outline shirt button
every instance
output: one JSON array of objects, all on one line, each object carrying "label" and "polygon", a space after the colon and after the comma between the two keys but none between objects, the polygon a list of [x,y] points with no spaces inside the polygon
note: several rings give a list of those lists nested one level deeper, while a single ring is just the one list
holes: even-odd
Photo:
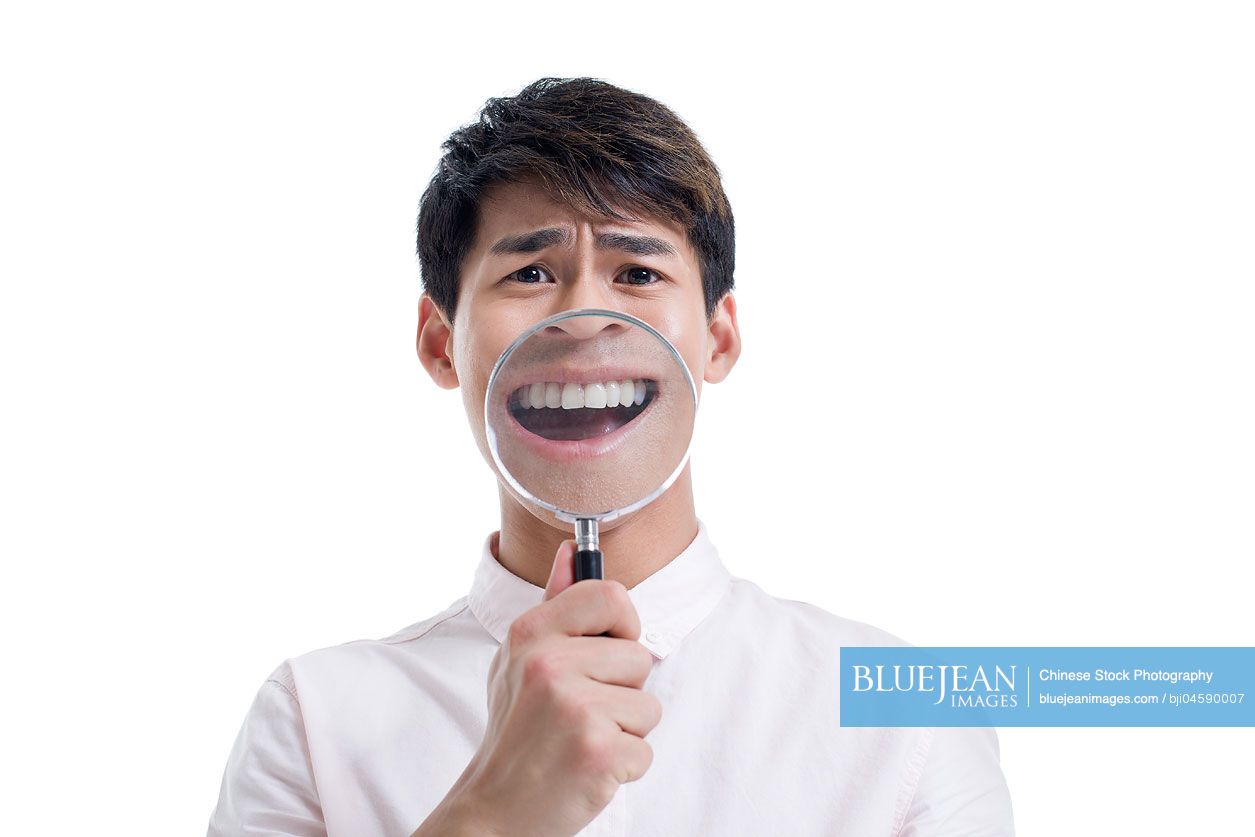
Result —
[{"label": "shirt button", "polygon": [[658,643],[661,639],[661,635],[656,631],[650,630],[645,635],[646,640],[652,643]]}]

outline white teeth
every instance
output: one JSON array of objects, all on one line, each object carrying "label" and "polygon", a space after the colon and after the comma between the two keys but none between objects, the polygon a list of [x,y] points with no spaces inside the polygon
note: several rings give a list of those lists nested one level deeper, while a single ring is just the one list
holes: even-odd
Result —
[{"label": "white teeth", "polygon": [[538,382],[521,386],[515,393],[518,404],[525,409],[557,408],[568,409],[590,408],[595,409],[623,406],[642,405],[646,394],[646,384],[644,380],[627,379],[619,381],[595,382],[585,384],[569,382]]},{"label": "white teeth", "polygon": [[584,394],[582,384],[568,382],[563,386],[561,396],[561,407],[564,409],[576,409],[584,406]]}]

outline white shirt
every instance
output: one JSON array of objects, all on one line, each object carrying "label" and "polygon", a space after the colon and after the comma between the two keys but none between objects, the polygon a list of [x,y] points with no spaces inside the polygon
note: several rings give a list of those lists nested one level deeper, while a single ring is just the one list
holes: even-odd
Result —
[{"label": "white shirt", "polygon": [[[1011,803],[1000,764],[994,729],[844,728],[839,727],[839,646],[908,644],[872,626],[842,618],[806,603],[773,597],[748,580],[730,576],[700,520],[698,535],[680,555],[629,591],[642,625],[641,641],[657,659],[644,687],[662,701],[662,720],[647,736],[654,758],[643,778],[625,785],[580,835],[682,836],[687,835],[840,835],[993,837],[1013,834]],[[493,555],[494,533],[485,540],[469,593],[441,612],[383,639],[354,641],[286,659],[260,687],[231,751],[208,835],[329,835],[333,837],[408,837],[440,802],[479,747],[486,727],[488,668],[513,619],[542,601],[544,590],[506,571]]]}]

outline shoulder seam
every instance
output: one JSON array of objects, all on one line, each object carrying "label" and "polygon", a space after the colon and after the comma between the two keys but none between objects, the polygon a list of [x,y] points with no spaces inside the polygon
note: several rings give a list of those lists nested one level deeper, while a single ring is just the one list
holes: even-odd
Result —
[{"label": "shoulder seam", "polygon": [[279,680],[274,678],[269,678],[264,682],[268,684],[272,683],[280,687],[285,692],[295,701],[299,703],[299,699],[297,696],[286,684]]},{"label": "shoulder seam", "polygon": [[381,640],[382,644],[391,645],[396,645],[420,639],[445,622],[456,617],[465,611],[469,606],[469,601],[453,612],[444,617],[439,619],[428,625],[426,629],[412,636],[408,636],[392,640]]}]

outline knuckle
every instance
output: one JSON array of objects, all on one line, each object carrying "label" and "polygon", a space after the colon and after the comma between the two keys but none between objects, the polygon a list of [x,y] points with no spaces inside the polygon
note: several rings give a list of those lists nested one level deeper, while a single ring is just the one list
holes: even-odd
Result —
[{"label": "knuckle", "polygon": [[653,761],[653,748],[647,741],[641,740],[639,750],[638,762],[634,764],[631,775],[628,781],[632,781],[640,778],[647,772]]},{"label": "knuckle", "polygon": [[537,628],[534,617],[529,613],[524,613],[515,619],[511,624],[507,633],[508,642],[513,647],[521,646],[531,641],[537,635]]},{"label": "knuckle", "polygon": [[560,664],[555,654],[548,650],[536,650],[525,657],[521,666],[521,679],[525,688],[549,690],[556,679],[560,669]]},{"label": "knuckle", "polygon": [[642,777],[652,763],[653,757],[652,747],[640,738],[634,740],[624,748],[624,753],[619,765],[616,777],[620,783],[632,782]]},{"label": "knuckle", "polygon": [[603,774],[612,773],[614,766],[614,754],[609,742],[604,735],[590,730],[586,730],[577,734],[578,760],[583,769],[595,774]]},{"label": "knuckle", "polygon": [[608,608],[614,606],[614,601],[613,582],[609,580],[602,580],[590,586],[589,592],[590,596],[594,596],[596,604],[602,608]]},{"label": "knuckle", "polygon": [[612,776],[595,776],[585,786],[584,797],[593,809],[600,810],[609,805],[619,786],[619,782]]},{"label": "knuckle", "polygon": [[616,608],[620,608],[625,606],[630,606],[630,599],[626,587],[620,582],[616,580],[607,580],[603,586],[603,595],[610,606]]},{"label": "knuckle", "polygon": [[556,695],[556,701],[559,715],[562,721],[569,729],[583,730],[591,730],[595,714],[592,708],[583,700],[578,698],[573,694]]},{"label": "knuckle", "polygon": [[626,682],[638,688],[642,688],[653,669],[653,655],[649,650],[635,641],[625,640],[624,648],[632,647],[626,653],[624,665],[624,674]]},{"label": "knuckle", "polygon": [[644,706],[646,714],[647,727],[651,729],[655,728],[660,722],[662,718],[663,709],[661,700],[654,695],[647,693],[642,693],[644,697]]}]

